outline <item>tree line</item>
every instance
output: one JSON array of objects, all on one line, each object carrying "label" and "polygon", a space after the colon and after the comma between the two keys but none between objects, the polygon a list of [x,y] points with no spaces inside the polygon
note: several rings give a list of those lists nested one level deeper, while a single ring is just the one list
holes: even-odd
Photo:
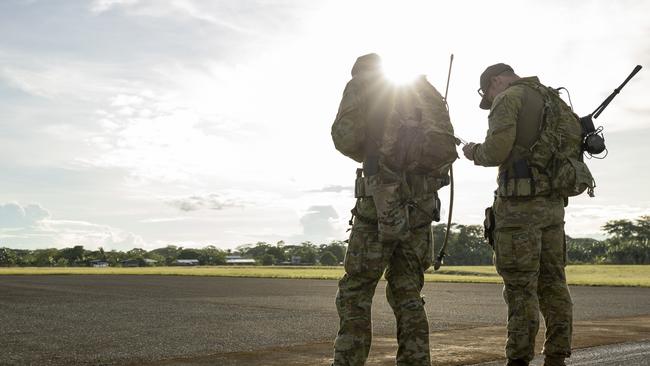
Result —
[{"label": "tree line", "polygon": [[97,262],[104,262],[111,266],[120,266],[125,265],[125,261],[143,266],[167,266],[176,264],[176,260],[189,259],[198,260],[199,265],[227,265],[227,256],[254,259],[256,264],[263,265],[335,265],[342,263],[346,249],[346,243],[342,241],[333,241],[328,244],[315,245],[308,241],[295,245],[287,245],[281,241],[275,244],[271,244],[264,242],[242,245],[233,250],[229,249],[225,250],[211,245],[203,248],[185,248],[172,245],[148,251],[140,248],[136,248],[126,251],[106,251],[101,247],[96,250],[87,250],[81,245],[60,249],[54,248],[30,250],[26,249],[12,249],[4,247],[0,248],[0,266],[70,267],[89,266]]},{"label": "tree line", "polygon": [[[264,242],[242,245],[233,250],[224,250],[211,245],[203,248],[185,248],[172,245],[148,251],[140,248],[135,248],[128,251],[106,251],[102,248],[95,250],[87,250],[81,245],[60,249],[52,248],[35,250],[0,248],[0,266],[35,266],[39,267],[56,266],[89,266],[95,261],[102,261],[111,266],[120,266],[127,260],[135,261],[140,265],[173,265],[177,259],[197,259],[200,265],[226,265],[228,256],[239,256],[243,258],[254,259],[257,265],[322,265],[329,266],[338,265],[343,262],[347,246],[346,241],[335,241],[318,245],[308,241],[297,244],[288,244],[281,241],[274,244]],[[609,235],[605,240],[566,237],[567,252],[569,263],[638,264],[650,264],[650,216],[642,216],[635,220],[610,220],[601,228]],[[446,265],[492,265],[492,251],[483,235],[483,226],[452,224],[445,262]],[[432,225],[432,231],[436,252],[443,243],[446,230],[446,224]]]},{"label": "tree line", "polygon": [[[609,237],[601,241],[590,238],[573,238],[566,236],[567,259],[571,264],[650,264],[650,216],[646,215],[634,220],[610,220],[601,228]],[[487,265],[492,264],[492,250],[484,239],[482,226],[452,224],[445,264],[450,265]],[[440,224],[433,227],[434,242],[441,244],[444,240],[446,224]]]}]

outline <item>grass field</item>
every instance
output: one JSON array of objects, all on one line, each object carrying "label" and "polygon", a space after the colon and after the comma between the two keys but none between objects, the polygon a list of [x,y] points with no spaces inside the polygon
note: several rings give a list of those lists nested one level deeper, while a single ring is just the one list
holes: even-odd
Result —
[{"label": "grass field", "polygon": [[[95,274],[110,275],[164,275],[197,276],[242,277],[271,278],[322,279],[339,279],[343,274],[343,267],[297,266],[293,267],[277,266],[200,266],[198,267],[155,267],[133,268],[92,268],[88,267],[66,268],[38,268],[34,267],[20,268],[0,268],[0,275],[67,275],[76,274],[91,275]],[[625,286],[650,287],[650,265],[572,265],[567,267],[567,277],[569,284],[576,285],[603,286]],[[502,283],[493,266],[444,266],[437,272],[429,271],[425,276],[426,281],[441,282]]]}]

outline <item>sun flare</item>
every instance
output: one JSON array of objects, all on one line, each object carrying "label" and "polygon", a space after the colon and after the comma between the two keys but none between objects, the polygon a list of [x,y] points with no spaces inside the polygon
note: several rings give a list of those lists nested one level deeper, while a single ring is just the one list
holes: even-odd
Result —
[{"label": "sun flare", "polygon": [[418,70],[418,69],[414,62],[405,57],[401,57],[398,55],[389,55],[382,57],[382,68],[385,76],[394,83],[401,84],[411,83],[420,74],[422,74],[422,70]]}]

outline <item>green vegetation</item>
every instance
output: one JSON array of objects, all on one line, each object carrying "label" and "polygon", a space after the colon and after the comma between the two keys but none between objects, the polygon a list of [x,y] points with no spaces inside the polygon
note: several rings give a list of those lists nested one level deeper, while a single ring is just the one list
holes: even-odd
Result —
[{"label": "green vegetation", "polygon": [[[567,278],[567,282],[571,285],[604,286],[623,286],[650,287],[650,265],[570,265],[566,267]],[[427,281],[452,282],[470,282],[493,283],[502,283],[501,279],[493,266],[469,266],[443,267],[437,273],[430,272],[425,275]]]},{"label": "green vegetation", "polygon": [[[179,259],[193,259],[203,266],[217,266],[227,264],[227,256],[234,255],[245,259],[254,260],[257,265],[311,265],[336,266],[343,262],[346,250],[346,242],[338,241],[317,245],[307,241],[299,244],[287,244],[281,241],[275,244],[263,242],[241,245],[235,251],[219,249],[214,246],[209,246],[202,248],[184,248],[171,245],[149,251],[137,248],[124,252],[120,251],[105,251],[101,247],[94,251],[84,249],[81,245],[60,249],[53,248],[32,250],[14,249],[0,247],[0,267],[88,267],[102,262],[110,267],[131,266],[168,266],[176,264]],[[607,222],[602,228],[610,237],[603,241],[587,238],[572,238],[567,236],[567,253],[570,264],[650,264],[650,216],[642,216],[636,220],[615,220]],[[492,266],[492,251],[483,236],[483,227],[476,225],[453,224],[445,261],[445,266]],[[446,229],[444,224],[432,226],[434,241],[439,245],[443,242]],[[474,280],[489,282],[494,278],[484,278],[473,270],[469,275],[480,279]],[[455,275],[449,273],[443,275]]]},{"label": "green vegetation", "polygon": [[[70,275],[74,274],[93,275],[153,275],[238,277],[267,278],[313,279],[326,279],[335,280],[340,278],[344,272],[341,266],[201,266],[197,267],[155,267],[133,268],[97,268],[81,267],[55,268],[22,267],[0,268],[0,275]],[[608,286],[625,286],[650,287],[650,265],[569,265],[567,269],[567,278],[570,285]],[[493,266],[443,266],[438,272],[428,271],[425,275],[426,282],[460,282],[483,283],[501,283],[501,278],[497,275]]]},{"label": "green vegetation", "polygon": [[[572,238],[567,235],[567,251],[570,264],[650,264],[650,216],[642,216],[636,220],[613,220],[606,223],[602,228],[610,237],[601,241],[589,238]],[[445,259],[447,265],[488,265],[492,263],[492,251],[483,237],[483,228],[475,225],[464,225],[452,224],[452,233],[450,237],[447,251],[448,255]],[[443,243],[446,227],[443,223],[433,227],[434,242]]]},{"label": "green vegetation", "polygon": [[106,251],[100,247],[97,251],[86,250],[83,246],[79,245],[69,248],[58,249],[54,248],[32,250],[4,248],[0,246],[0,267],[86,267],[102,262],[112,267],[129,266],[167,266],[174,265],[177,260],[186,259],[196,259],[200,265],[227,265],[227,256],[233,255],[242,258],[255,260],[256,264],[267,265],[337,265],[343,262],[346,250],[346,243],[342,241],[333,241],[328,244],[315,245],[308,241],[297,245],[288,245],[281,241],[274,245],[263,242],[242,245],[238,247],[236,251],[219,249],[214,246],[209,246],[202,248],[184,248],[171,245],[149,251],[140,248],[136,248],[125,252],[119,251]]}]

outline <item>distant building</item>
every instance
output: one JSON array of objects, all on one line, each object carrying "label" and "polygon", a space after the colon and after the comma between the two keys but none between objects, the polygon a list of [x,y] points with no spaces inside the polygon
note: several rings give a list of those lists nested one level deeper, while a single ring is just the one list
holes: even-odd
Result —
[{"label": "distant building", "polygon": [[279,264],[277,265],[294,266],[298,266],[305,265],[307,264],[302,262],[302,257],[300,256],[294,256],[296,255],[292,256],[291,257],[290,261],[284,261],[276,264]]},{"label": "distant building", "polygon": [[120,264],[124,267],[139,267],[140,265],[140,264],[139,260],[135,259],[128,259],[120,261]]},{"label": "distant building", "polygon": [[194,266],[199,265],[199,260],[197,259],[177,259],[172,263],[173,265],[184,266]]},{"label": "distant building", "polygon": [[89,263],[91,267],[108,267],[109,265],[109,263],[107,261],[103,260],[93,260],[89,262]]},{"label": "distant building", "polygon": [[231,256],[226,256],[226,264],[229,265],[255,265],[256,263],[257,262],[253,259],[243,258],[241,256],[235,255],[229,255]]},{"label": "distant building", "polygon": [[145,266],[152,266],[156,265],[157,261],[152,259],[145,258],[143,261]]}]

